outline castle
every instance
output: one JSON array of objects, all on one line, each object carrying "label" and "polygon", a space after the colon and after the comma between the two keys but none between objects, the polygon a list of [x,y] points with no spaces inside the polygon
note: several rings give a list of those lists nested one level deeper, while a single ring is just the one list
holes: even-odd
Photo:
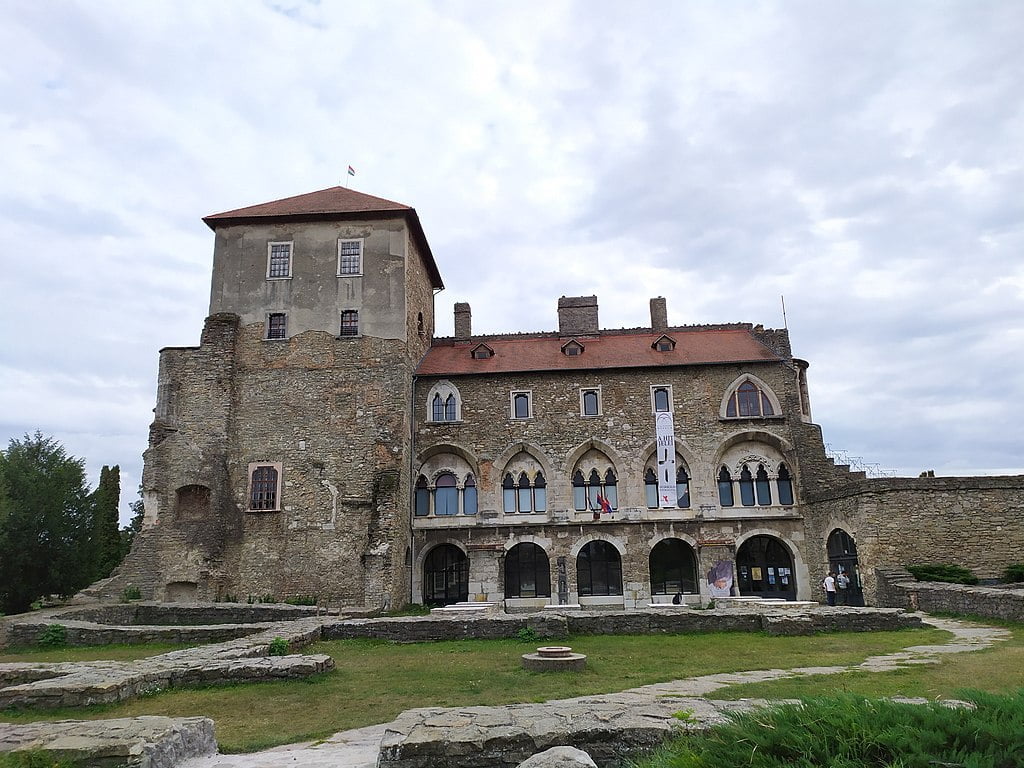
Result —
[{"label": "castle", "polygon": [[294,599],[315,597],[324,606],[386,609],[414,603],[500,602],[508,612],[562,604],[629,610],[664,601],[703,604],[720,594],[819,600],[821,579],[829,569],[849,574],[848,603],[872,602],[876,567],[925,562],[959,563],[991,578],[1019,556],[1024,536],[1024,478],[868,478],[826,457],[820,428],[812,422],[806,362],[793,356],[787,331],[748,324],[668,326],[666,299],[651,298],[649,328],[602,330],[595,295],[559,298],[557,331],[474,336],[469,304],[456,303],[453,338],[435,338],[434,300],[443,280],[416,212],[412,207],[338,187],[205,217],[215,236],[210,309],[198,347],[161,349],[157,401],[143,473],[144,523],[132,551],[106,589],[112,595],[128,583],[157,600]]}]

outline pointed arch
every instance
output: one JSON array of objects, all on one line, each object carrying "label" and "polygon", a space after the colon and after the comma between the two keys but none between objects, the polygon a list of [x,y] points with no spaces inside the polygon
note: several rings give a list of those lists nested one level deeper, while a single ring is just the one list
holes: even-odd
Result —
[{"label": "pointed arch", "polygon": [[766,383],[754,374],[745,373],[735,378],[726,389],[721,401],[719,416],[723,419],[767,418],[782,416],[783,412],[780,400]]}]

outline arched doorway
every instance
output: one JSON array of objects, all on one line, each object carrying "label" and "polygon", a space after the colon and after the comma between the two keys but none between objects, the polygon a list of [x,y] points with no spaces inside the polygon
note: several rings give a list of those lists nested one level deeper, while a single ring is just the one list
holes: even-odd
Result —
[{"label": "arched doorway", "polygon": [[653,547],[649,559],[649,567],[652,595],[674,595],[678,593],[697,593],[696,574],[696,559],[692,547],[681,539],[667,538],[659,542]]},{"label": "arched doorway", "polygon": [[595,540],[588,543],[582,548],[577,557],[577,569],[578,593],[581,597],[622,595],[621,557],[615,546],[605,540]]},{"label": "arched doorway", "polygon": [[838,591],[838,603],[854,606],[864,606],[863,587],[857,566],[858,562],[857,551],[855,541],[848,533],[841,529],[836,529],[829,536],[827,542],[827,551],[829,563],[829,570],[839,574],[845,574],[849,581],[846,588]]},{"label": "arched doorway", "polygon": [[431,549],[424,562],[423,603],[429,605],[447,605],[468,600],[468,583],[469,561],[466,555],[456,546],[449,544],[444,544]]},{"label": "arched doorway", "polygon": [[525,542],[512,547],[505,556],[505,585],[504,594],[505,598],[522,598],[551,597],[549,560],[545,551],[535,543]]},{"label": "arched doorway", "polygon": [[739,549],[736,559],[740,595],[796,600],[796,587],[792,556],[784,543],[775,537],[764,535],[750,537]]}]

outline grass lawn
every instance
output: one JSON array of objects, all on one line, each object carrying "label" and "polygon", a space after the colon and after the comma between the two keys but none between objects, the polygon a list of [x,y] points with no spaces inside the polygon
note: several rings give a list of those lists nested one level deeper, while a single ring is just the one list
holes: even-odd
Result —
[{"label": "grass lawn", "polygon": [[979,620],[991,626],[1004,626],[1012,631],[1012,639],[997,642],[992,649],[943,656],[938,665],[917,665],[888,673],[878,673],[855,671],[829,676],[814,676],[732,686],[711,693],[707,698],[731,700],[745,698],[793,699],[817,696],[825,692],[846,692],[872,697],[902,696],[935,699],[957,698],[959,690],[970,689],[1009,695],[1024,687],[1024,625],[990,620]]},{"label": "grass lawn", "polygon": [[776,637],[751,633],[570,637],[567,642],[576,651],[588,654],[588,668],[582,672],[538,673],[522,670],[519,656],[544,643],[513,640],[473,640],[407,644],[368,640],[344,640],[315,643],[305,652],[330,654],[336,662],[336,670],[307,680],[274,682],[169,691],[115,705],[55,711],[7,711],[0,714],[0,720],[19,722],[38,720],[127,717],[136,715],[207,716],[214,719],[222,752],[247,752],[279,744],[319,739],[341,730],[390,721],[405,709],[426,706],[494,705],[538,701],[623,690],[641,685],[705,674],[767,668],[856,663],[869,656],[913,645],[943,643],[949,639],[948,633],[932,629],[874,633],[840,633],[807,637]]},{"label": "grass lawn", "polygon": [[139,659],[189,647],[193,645],[165,643],[149,643],[145,644],[126,644],[45,649],[36,646],[17,648],[5,648],[0,654],[0,663],[53,662],[91,661],[102,660],[129,661]]}]

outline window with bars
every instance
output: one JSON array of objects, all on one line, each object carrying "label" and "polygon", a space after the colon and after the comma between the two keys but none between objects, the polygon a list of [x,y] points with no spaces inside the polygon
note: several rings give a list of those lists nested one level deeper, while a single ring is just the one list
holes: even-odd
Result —
[{"label": "window with bars", "polygon": [[359,318],[357,310],[346,310],[341,312],[340,329],[340,336],[347,337],[355,336],[359,335]]},{"label": "window with bars", "polygon": [[268,279],[274,279],[287,278],[291,277],[292,247],[292,243],[277,242],[268,244],[268,268],[267,275]]},{"label": "window with bars", "polygon": [[274,511],[278,509],[278,499],[279,469],[277,465],[260,464],[262,465],[253,465],[250,472],[250,509],[256,511]]},{"label": "window with bars", "polygon": [[363,243],[363,239],[354,239],[352,240],[338,240],[338,247],[339,258],[338,267],[338,276],[353,275],[358,275],[362,273],[362,265]]},{"label": "window with bars", "polygon": [[282,339],[286,338],[286,313],[270,313],[267,320],[266,335],[266,339]]}]

